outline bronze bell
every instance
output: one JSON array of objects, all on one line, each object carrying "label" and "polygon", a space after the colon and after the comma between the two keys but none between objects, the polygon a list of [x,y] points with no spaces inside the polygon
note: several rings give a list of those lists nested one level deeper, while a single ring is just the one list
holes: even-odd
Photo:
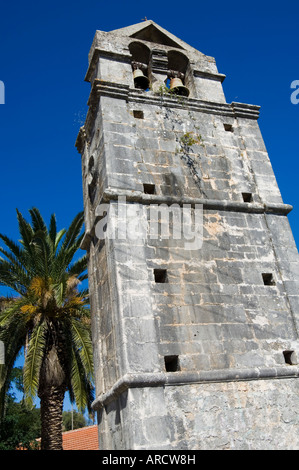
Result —
[{"label": "bronze bell", "polygon": [[175,78],[171,78],[170,85],[170,91],[178,95],[188,97],[190,92],[188,88],[184,86],[182,81],[180,78],[174,77]]},{"label": "bronze bell", "polygon": [[146,90],[149,86],[149,80],[143,73],[141,69],[138,68],[133,71],[133,73],[134,83],[136,88]]}]

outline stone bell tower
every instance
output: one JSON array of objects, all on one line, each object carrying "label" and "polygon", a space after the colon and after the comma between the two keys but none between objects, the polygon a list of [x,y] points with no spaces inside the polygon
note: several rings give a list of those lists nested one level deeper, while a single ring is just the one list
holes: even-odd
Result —
[{"label": "stone bell tower", "polygon": [[218,72],[214,58],[204,55],[151,21],[109,32],[96,31],[89,55],[89,64],[86,80],[92,84],[86,121],[79,133],[76,145],[82,156],[83,183],[86,231],[83,245],[89,255],[89,283],[91,299],[96,388],[94,407],[98,411],[100,449],[299,449],[298,421],[299,417],[298,342],[299,316],[299,258],[287,217],[292,207],[283,203],[257,121],[259,114],[259,106],[226,101],[222,86],[225,76]]}]

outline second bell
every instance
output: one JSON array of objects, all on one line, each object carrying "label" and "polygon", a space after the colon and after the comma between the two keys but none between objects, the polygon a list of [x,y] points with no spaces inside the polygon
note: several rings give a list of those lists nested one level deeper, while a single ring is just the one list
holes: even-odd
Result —
[{"label": "second bell", "polygon": [[149,79],[143,74],[142,70],[137,68],[138,69],[134,70],[133,75],[135,87],[141,89],[146,90],[149,86]]}]

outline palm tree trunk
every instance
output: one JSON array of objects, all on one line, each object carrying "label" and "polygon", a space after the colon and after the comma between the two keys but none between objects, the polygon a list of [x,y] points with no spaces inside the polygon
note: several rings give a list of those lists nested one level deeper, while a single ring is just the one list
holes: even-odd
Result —
[{"label": "palm tree trunk", "polygon": [[65,390],[65,388],[51,386],[45,390],[40,398],[41,398],[41,450],[63,450],[62,445],[62,412]]},{"label": "palm tree trunk", "polygon": [[41,450],[63,450],[62,445],[62,413],[64,397],[66,389],[65,377],[66,377],[64,368],[66,360],[63,348],[63,335],[59,332],[59,323],[51,321],[49,327],[50,334],[48,340],[48,349],[41,368],[40,375],[39,390],[38,394],[41,401]]}]

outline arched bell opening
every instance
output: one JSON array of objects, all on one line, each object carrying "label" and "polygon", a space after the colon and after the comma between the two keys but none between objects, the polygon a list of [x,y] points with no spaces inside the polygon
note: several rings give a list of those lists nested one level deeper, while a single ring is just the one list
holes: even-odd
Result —
[{"label": "arched bell opening", "polygon": [[145,90],[149,89],[150,81],[148,75],[148,67],[150,56],[150,49],[142,43],[134,42],[129,45],[129,49],[132,57],[131,64],[132,64],[133,78],[135,88]]},{"label": "arched bell opening", "polygon": [[170,91],[178,95],[188,97],[190,93],[189,87],[187,85],[186,80],[186,76],[189,66],[189,59],[185,55],[178,51],[168,51],[168,73],[169,87]]}]

